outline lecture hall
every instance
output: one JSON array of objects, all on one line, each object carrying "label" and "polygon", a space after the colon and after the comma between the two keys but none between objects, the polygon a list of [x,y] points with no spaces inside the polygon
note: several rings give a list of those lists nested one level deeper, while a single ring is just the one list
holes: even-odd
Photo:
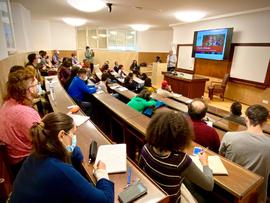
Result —
[{"label": "lecture hall", "polygon": [[143,0],[0,0],[0,203],[92,202],[97,203],[116,202],[165,203],[270,203],[270,0],[249,0],[225,1]]}]

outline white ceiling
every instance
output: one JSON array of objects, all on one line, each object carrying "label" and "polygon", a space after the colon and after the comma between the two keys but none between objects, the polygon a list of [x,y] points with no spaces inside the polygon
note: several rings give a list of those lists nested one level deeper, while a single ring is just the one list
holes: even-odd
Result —
[{"label": "white ceiling", "polygon": [[11,2],[19,2],[26,8],[30,10],[33,19],[60,20],[64,17],[76,17],[88,19],[88,25],[100,27],[111,27],[124,28],[131,24],[143,23],[151,25],[153,29],[169,29],[170,24],[180,23],[175,18],[173,14],[178,11],[193,10],[205,11],[207,14],[205,18],[210,18],[222,15],[225,15],[233,13],[241,13],[246,11],[267,8],[265,9],[270,9],[270,0],[103,0],[107,3],[113,3],[112,10],[110,14],[106,8],[100,11],[93,13],[87,13],[79,11],[73,8],[64,0],[11,0]]}]

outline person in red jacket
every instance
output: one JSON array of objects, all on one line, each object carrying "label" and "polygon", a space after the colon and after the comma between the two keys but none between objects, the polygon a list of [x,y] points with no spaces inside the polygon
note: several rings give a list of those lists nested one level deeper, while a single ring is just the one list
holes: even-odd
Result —
[{"label": "person in red jacket", "polygon": [[207,147],[211,150],[218,153],[219,148],[220,144],[220,140],[218,135],[214,128],[211,128],[213,127],[207,125],[207,123],[202,119],[205,117],[207,110],[207,105],[203,100],[199,99],[194,99],[188,106],[188,113],[191,119],[192,119],[194,132],[195,136],[195,140],[194,141],[201,145],[205,147]]}]

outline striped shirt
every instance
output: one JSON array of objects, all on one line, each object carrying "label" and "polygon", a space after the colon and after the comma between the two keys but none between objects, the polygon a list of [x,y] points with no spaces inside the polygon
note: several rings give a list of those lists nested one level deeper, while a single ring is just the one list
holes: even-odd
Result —
[{"label": "striped shirt", "polygon": [[180,151],[178,152],[172,152],[168,155],[164,156],[161,156],[155,153],[152,147],[147,143],[143,148],[141,154],[139,165],[146,173],[148,175],[162,188],[170,195],[171,195],[170,202],[180,202],[181,192],[180,188],[184,177],[181,176],[181,174],[192,162],[191,158],[185,153]]}]

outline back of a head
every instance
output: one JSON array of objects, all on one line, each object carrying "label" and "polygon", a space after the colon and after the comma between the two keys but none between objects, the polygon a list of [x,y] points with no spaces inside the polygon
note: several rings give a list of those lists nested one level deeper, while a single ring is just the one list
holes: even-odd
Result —
[{"label": "back of a head", "polygon": [[20,70],[24,70],[24,67],[19,65],[15,65],[10,68],[9,74]]},{"label": "back of a head", "polygon": [[207,110],[207,104],[201,99],[194,99],[188,106],[188,113],[191,118],[191,119],[196,120],[200,120],[205,117]]},{"label": "back of a head", "polygon": [[43,117],[42,121],[38,123],[34,123],[30,130],[30,135],[32,139],[33,150],[34,154],[40,157],[44,157],[51,156],[55,157],[65,162],[67,161],[67,157],[68,157],[66,149],[60,141],[58,137],[59,132],[63,130],[64,132],[68,133],[74,126],[73,119],[69,116],[66,114],[58,112],[52,112],[54,113],[50,113]]},{"label": "back of a head", "polygon": [[251,105],[253,106],[248,107],[245,113],[248,118],[250,122],[250,125],[255,126],[260,125],[260,126],[267,121],[269,115],[269,111],[264,106],[257,104],[255,105]]},{"label": "back of a head", "polygon": [[131,78],[128,76],[126,76],[124,80],[124,84],[126,84],[130,82]]},{"label": "back of a head", "polygon": [[91,47],[87,46],[86,47],[85,49],[89,49]]},{"label": "back of a head", "polygon": [[87,73],[86,69],[82,68],[81,67],[78,71],[78,75],[82,75]]},{"label": "back of a head", "polygon": [[142,80],[146,80],[148,78],[146,74],[147,73],[142,73],[141,78]]},{"label": "back of a head", "polygon": [[146,100],[150,100],[151,92],[146,89],[145,89],[141,90],[141,91],[138,95],[138,97],[140,97]]},{"label": "back of a head", "polygon": [[[65,57],[63,60],[63,66],[68,68],[72,66],[72,59],[71,58]],[[64,61],[64,59],[65,59],[65,60]]]},{"label": "back of a head", "polygon": [[105,72],[103,73],[102,73],[101,77],[101,81],[105,81],[110,77],[109,73]]},{"label": "back of a head", "polygon": [[146,134],[146,140],[150,145],[162,150],[178,151],[183,149],[188,146],[193,138],[193,133],[190,122],[189,122],[187,117],[183,113],[169,110],[171,111],[162,111],[155,113],[150,122],[147,129]]},{"label": "back of a head", "polygon": [[168,86],[168,82],[165,80],[164,80],[161,85],[162,90],[163,89],[166,89]]},{"label": "back of a head", "polygon": [[131,78],[133,78],[133,73],[131,72],[127,74],[129,75],[128,76]]},{"label": "back of a head", "polygon": [[42,58],[46,56],[47,54],[47,52],[43,50],[39,51],[39,54]]},{"label": "back of a head", "polygon": [[22,70],[20,70],[13,72],[9,74],[7,84],[6,82],[7,88],[7,94],[4,100],[7,100],[11,98],[15,99],[17,102],[23,104],[23,101],[26,99],[27,91],[31,84],[35,79],[33,72],[30,71],[26,69]]},{"label": "back of a head", "polygon": [[71,71],[71,77],[73,77],[77,75],[80,68],[77,66],[72,66]]},{"label": "back of a head", "polygon": [[29,63],[32,64],[36,58],[36,53],[33,53],[29,54],[27,58],[28,58]]},{"label": "back of a head", "polygon": [[145,85],[147,87],[151,87],[152,86],[151,79],[147,77],[145,80],[144,86]]},{"label": "back of a head", "polygon": [[241,103],[237,102],[234,102],[231,106],[231,112],[232,114],[237,116],[241,116],[242,112],[240,111],[242,111],[242,107]]}]

